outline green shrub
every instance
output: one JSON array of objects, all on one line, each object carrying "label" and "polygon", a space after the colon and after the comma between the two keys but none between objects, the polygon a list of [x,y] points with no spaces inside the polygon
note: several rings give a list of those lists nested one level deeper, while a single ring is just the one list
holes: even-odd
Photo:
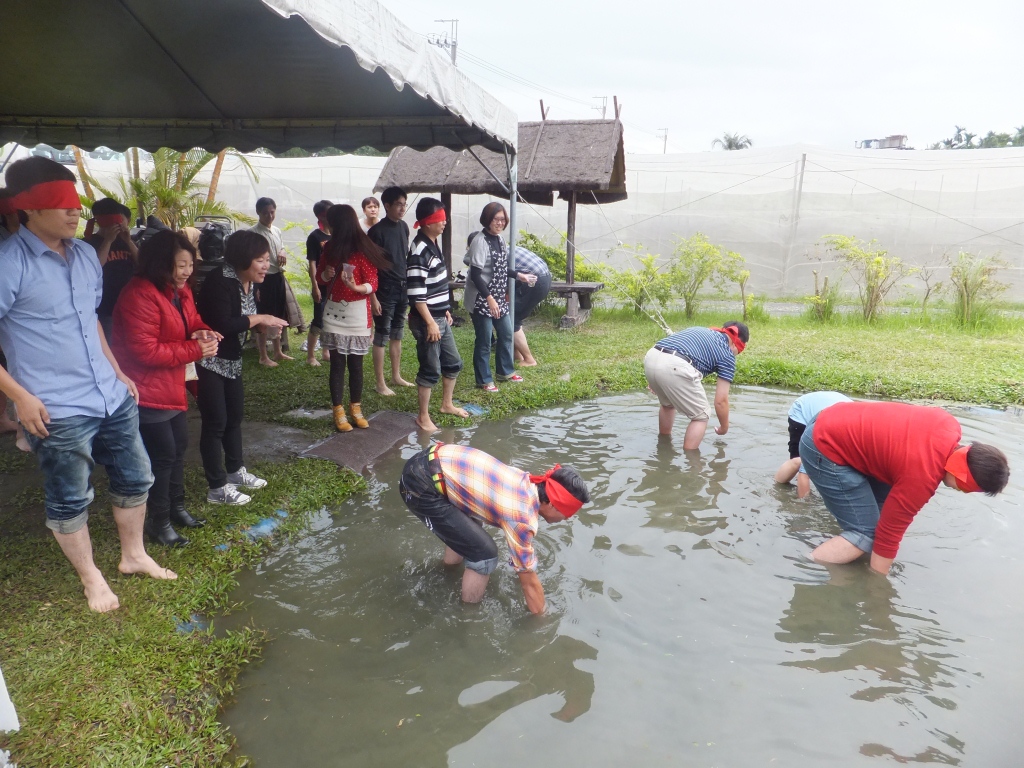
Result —
[{"label": "green shrub", "polygon": [[619,270],[606,266],[602,271],[607,290],[614,296],[622,300],[637,313],[643,313],[653,302],[663,306],[669,302],[673,295],[673,278],[670,265],[656,263],[658,257],[650,254],[643,256],[639,255],[643,248],[640,244],[633,246],[621,246],[634,252],[640,265],[640,270],[630,268]]},{"label": "green shrub", "polygon": [[886,250],[872,248],[877,245],[877,241],[864,242],[848,235],[827,235],[823,239],[828,249],[847,265],[847,271],[858,285],[863,317],[866,322],[872,322],[882,307],[886,296],[903,277],[913,274],[916,270],[907,266],[897,257],[888,256]]},{"label": "green shrub", "polygon": [[771,316],[765,305],[766,297],[759,297],[752,293],[745,296],[744,300],[743,321],[762,324],[767,323],[771,320]]},{"label": "green shrub", "polygon": [[675,248],[671,270],[672,280],[675,289],[684,300],[684,309],[687,319],[692,319],[700,307],[699,294],[706,284],[710,283],[721,289],[727,280],[737,281],[743,261],[742,257],[710,242],[702,233],[696,233],[692,237],[680,240]]},{"label": "green shrub", "polygon": [[819,271],[814,269],[814,295],[807,297],[809,308],[807,314],[809,318],[824,323],[831,322],[836,314],[836,309],[840,296],[840,281],[836,280],[831,286],[827,276],[819,283]]},{"label": "green shrub", "polygon": [[978,256],[961,251],[955,259],[948,259],[951,271],[950,278],[951,292],[954,298],[953,315],[958,325],[963,328],[975,327],[991,314],[994,300],[1007,289],[1007,285],[994,280],[994,275],[1004,264],[998,259]]},{"label": "green shrub", "polygon": [[[564,248],[565,242],[565,236],[561,237],[561,247],[553,247],[536,235],[525,231],[520,231],[517,245],[531,251],[545,261],[551,271],[553,280],[563,282],[566,278],[567,255]],[[575,264],[574,277],[577,282],[602,282],[602,270],[598,267],[586,264],[578,252],[575,256]]]}]

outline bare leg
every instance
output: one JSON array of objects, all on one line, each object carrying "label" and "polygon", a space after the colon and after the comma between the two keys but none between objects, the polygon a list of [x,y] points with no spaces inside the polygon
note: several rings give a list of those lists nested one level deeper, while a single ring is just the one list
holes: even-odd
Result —
[{"label": "bare leg", "polygon": [[810,492],[810,487],[811,485],[809,477],[806,473],[799,473],[797,476],[797,480],[798,498],[805,498]]},{"label": "bare leg", "polygon": [[401,340],[395,340],[393,339],[389,341],[389,353],[391,362],[392,374],[392,380],[397,386],[412,387],[416,385],[402,378],[400,371],[401,357],[401,348],[402,344]]},{"label": "bare leg", "polygon": [[[282,349],[282,341],[281,336],[279,336],[271,341],[274,352],[274,356],[273,358],[275,361],[292,360],[295,359],[285,354]],[[287,333],[287,329],[282,329],[282,334]]]},{"label": "bare leg", "polygon": [[463,573],[462,588],[462,600],[467,603],[479,603],[483,599],[489,578],[489,575],[484,575],[467,568]]},{"label": "bare leg", "polygon": [[94,563],[90,536],[87,525],[72,534],[53,533],[62,551],[76,571],[82,583],[90,609],[96,612],[108,612],[119,608],[119,601]]},{"label": "bare leg", "polygon": [[468,412],[461,408],[455,406],[453,402],[453,394],[456,382],[456,378],[450,378],[444,377],[442,380],[442,401],[441,412],[458,416],[462,418],[469,418]]},{"label": "bare leg", "polygon": [[24,429],[18,423],[16,433],[16,447],[23,452],[31,452],[31,448],[27,440]]},{"label": "bare leg", "polygon": [[661,406],[659,413],[659,435],[671,435],[672,433],[675,417],[675,409],[671,406]]},{"label": "bare leg", "polygon": [[443,557],[444,566],[453,566],[462,563],[464,558],[446,545]]},{"label": "bare leg", "polygon": [[375,389],[379,395],[386,396],[394,396],[395,392],[388,387],[384,378],[384,366],[385,348],[374,345],[372,348],[372,354],[376,383]]},{"label": "bare leg", "polygon": [[813,560],[823,563],[835,563],[839,564],[852,562],[867,553],[855,546],[846,539],[840,536],[836,536],[820,545],[809,554]]},{"label": "bare leg", "polygon": [[276,367],[277,363],[271,360],[267,353],[267,334],[264,332],[256,332],[255,334],[256,344],[259,356],[259,364],[270,367]]},{"label": "bare leg", "polygon": [[317,331],[311,326],[307,336],[307,364],[314,367],[318,367],[322,364],[316,359],[315,351],[318,335]]},{"label": "bare leg", "polygon": [[774,478],[776,483],[785,484],[790,482],[797,474],[801,464],[801,457],[795,457],[784,462],[777,471]]},{"label": "bare leg", "polygon": [[156,579],[167,580],[177,579],[177,574],[161,566],[152,559],[145,550],[143,539],[143,530],[146,508],[145,504],[131,508],[112,507],[121,545],[122,554],[118,569],[122,574],[144,574]]},{"label": "bare leg", "polygon": [[437,427],[432,420],[429,413],[429,406],[432,388],[422,386],[418,386],[418,395],[419,413],[416,419],[417,426],[422,430],[429,432],[437,431]]},{"label": "bare leg", "polygon": [[693,450],[699,448],[701,442],[704,436],[708,423],[706,420],[698,421],[694,420],[688,424],[684,438],[684,450]]},{"label": "bare leg", "polygon": [[530,350],[525,333],[522,328],[514,333],[514,348],[517,360],[521,358],[521,365],[524,367],[532,367],[538,364]]},{"label": "bare leg", "polygon": [[7,412],[8,399],[5,394],[0,393],[0,433],[14,432],[18,429],[18,424],[10,418]]}]

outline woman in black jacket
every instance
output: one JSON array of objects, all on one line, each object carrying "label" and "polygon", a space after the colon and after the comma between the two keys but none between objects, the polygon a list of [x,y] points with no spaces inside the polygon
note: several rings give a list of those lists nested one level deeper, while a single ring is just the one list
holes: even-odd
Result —
[{"label": "woman in black jacket", "polygon": [[261,330],[286,327],[287,321],[271,315],[256,314],[253,284],[263,282],[270,264],[269,244],[260,234],[244,230],[233,233],[226,241],[225,264],[207,275],[197,301],[197,307],[204,322],[223,336],[216,357],[203,359],[197,366],[198,404],[202,420],[200,450],[209,487],[207,502],[240,505],[250,502],[250,497],[236,488],[257,489],[266,486],[266,481],[246,471],[243,465],[241,426],[243,415],[244,395],[242,379],[242,346],[249,330],[257,327]]}]

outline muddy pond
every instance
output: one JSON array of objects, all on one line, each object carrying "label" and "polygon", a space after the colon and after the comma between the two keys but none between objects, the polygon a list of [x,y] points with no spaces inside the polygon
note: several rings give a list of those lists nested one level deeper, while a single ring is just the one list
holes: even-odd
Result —
[{"label": "muddy pond", "polygon": [[520,468],[539,471],[558,461],[579,467],[595,499],[569,523],[542,525],[536,543],[549,611],[539,618],[527,614],[518,581],[508,566],[499,566],[482,604],[468,607],[458,600],[460,572],[440,566],[441,544],[405,508],[396,489],[401,468],[420,444],[399,445],[368,469],[369,491],[316,518],[308,534],[278,549],[258,570],[244,575],[236,595],[248,608],[218,623],[219,628],[250,621],[273,633],[262,661],[242,675],[238,696],[223,717],[255,766],[645,766],[856,766],[927,763],[998,768],[1021,765],[1020,693],[1024,688],[1024,515],[1021,508],[1024,415],[978,409],[954,409],[968,439],[985,439],[1008,452],[1014,473],[1006,493],[995,499],[940,489],[909,530],[891,579],[876,576],[864,564],[827,568],[808,561],[805,553],[837,529],[817,495],[798,501],[794,487],[776,487],[771,477],[786,455],[786,414],[793,394],[755,388],[734,388],[732,428],[724,438],[709,434],[699,455],[683,454],[681,425],[673,442],[656,437],[657,403],[646,393],[603,398],[440,433],[438,439],[475,445]]}]

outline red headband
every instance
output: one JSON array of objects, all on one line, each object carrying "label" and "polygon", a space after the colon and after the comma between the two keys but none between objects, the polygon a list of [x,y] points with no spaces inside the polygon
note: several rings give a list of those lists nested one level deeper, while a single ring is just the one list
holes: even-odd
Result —
[{"label": "red headband", "polygon": [[970,471],[967,461],[967,456],[970,446],[960,448],[953,452],[947,460],[944,469],[954,476],[958,489],[966,493],[979,492],[983,490],[977,484]]},{"label": "red headband", "polygon": [[95,217],[96,224],[101,227],[107,227],[119,224],[124,220],[123,214],[118,213],[116,214],[102,214]]},{"label": "red headband", "polygon": [[440,208],[434,213],[421,220],[416,221],[414,224],[414,228],[420,228],[420,227],[436,223],[447,221],[446,212],[444,208]]},{"label": "red headband", "polygon": [[530,475],[529,480],[535,484],[544,483],[549,502],[554,506],[557,511],[567,518],[571,517],[582,507],[583,503],[569,492],[566,488],[550,476],[562,466],[557,464],[542,476]]},{"label": "red headband", "polygon": [[726,328],[711,327],[710,330],[720,332],[728,336],[734,343],[737,349],[737,353],[742,353],[745,347],[745,342],[740,338],[738,329],[734,326],[724,327]]},{"label": "red headband", "polygon": [[15,210],[81,209],[81,201],[74,182],[60,180],[37,184],[12,197],[9,201]]}]

